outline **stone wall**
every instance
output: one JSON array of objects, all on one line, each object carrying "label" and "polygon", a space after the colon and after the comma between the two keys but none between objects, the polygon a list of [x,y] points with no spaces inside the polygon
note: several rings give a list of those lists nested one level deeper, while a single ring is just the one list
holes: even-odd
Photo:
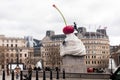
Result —
[{"label": "stone wall", "polygon": [[85,61],[84,57],[86,56],[76,56],[66,55],[68,56],[64,56],[62,59],[62,63],[61,70],[65,69],[66,72],[71,73],[86,73],[87,71],[87,69],[84,61]]},{"label": "stone wall", "polygon": [[[74,80],[74,78],[78,80],[79,78],[80,80],[83,79],[96,80],[100,80],[98,79],[105,80],[109,80],[110,78],[110,74],[106,73],[65,73],[65,78],[69,80],[73,79]],[[42,79],[43,75],[43,72],[41,71],[40,70],[38,74],[40,78],[41,77]],[[46,78],[50,78],[50,72],[48,71],[46,71]],[[56,79],[56,71],[51,72],[54,74],[52,75],[54,79],[55,77]],[[62,78],[63,77],[63,73],[61,72],[59,72],[59,77]],[[36,75],[36,71],[33,71],[32,76],[35,77]],[[28,71],[23,71],[23,76],[25,73],[26,75]]]}]

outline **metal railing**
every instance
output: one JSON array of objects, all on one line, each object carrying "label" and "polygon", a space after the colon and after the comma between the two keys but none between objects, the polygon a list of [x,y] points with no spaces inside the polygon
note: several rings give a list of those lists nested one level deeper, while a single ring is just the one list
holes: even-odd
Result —
[{"label": "metal railing", "polygon": [[[54,71],[50,70],[51,71],[40,70],[42,71],[37,70],[33,70],[30,72],[27,70],[22,70],[24,71],[20,71],[19,76],[19,80],[31,80],[32,77],[36,78],[33,80],[48,80],[46,79],[52,80],[57,79],[55,80],[59,80],[63,79],[61,80],[76,79],[83,79],[81,80],[85,79],[85,80],[89,79],[93,80],[91,79],[98,80],[109,80],[110,78],[110,74],[104,73],[66,73],[65,70],[61,71],[62,72],[58,71]],[[13,71],[12,71],[10,76],[11,76],[9,80],[17,80],[14,78],[18,78],[16,76],[16,73]],[[2,79],[0,80],[7,80],[6,76],[7,77],[5,74],[6,74],[4,69],[2,72]]]}]

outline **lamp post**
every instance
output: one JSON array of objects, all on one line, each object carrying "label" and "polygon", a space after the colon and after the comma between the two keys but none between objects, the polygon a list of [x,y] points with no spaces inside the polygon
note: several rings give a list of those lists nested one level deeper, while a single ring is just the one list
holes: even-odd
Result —
[{"label": "lamp post", "polygon": [[111,75],[113,73],[112,68],[112,54],[110,58],[111,58]]},{"label": "lamp post", "polygon": [[16,49],[16,53],[17,59],[17,67],[19,67],[19,54],[18,49]]}]

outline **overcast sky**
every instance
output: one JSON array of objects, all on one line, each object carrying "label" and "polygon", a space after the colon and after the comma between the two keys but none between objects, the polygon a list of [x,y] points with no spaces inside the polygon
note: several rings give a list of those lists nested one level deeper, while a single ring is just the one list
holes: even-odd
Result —
[{"label": "overcast sky", "polygon": [[41,39],[44,37],[47,30],[54,30],[56,34],[62,34],[62,30],[64,26],[65,26],[62,18],[55,8],[52,7],[53,3],[54,4],[61,10],[65,17],[68,25],[73,25],[73,22],[76,22],[79,27],[86,27],[87,29],[87,31],[95,31],[101,24],[101,28],[107,27],[107,33],[109,37],[111,46],[112,45],[119,45],[120,43],[120,1],[118,0],[0,0],[0,32],[1,36],[2,34],[9,37],[17,37],[32,36],[37,39]]}]

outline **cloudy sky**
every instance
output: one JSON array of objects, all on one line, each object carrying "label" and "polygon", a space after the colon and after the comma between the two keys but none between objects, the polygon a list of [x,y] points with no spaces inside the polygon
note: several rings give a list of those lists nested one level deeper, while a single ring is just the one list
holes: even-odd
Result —
[{"label": "cloudy sky", "polygon": [[0,0],[0,32],[1,36],[2,34],[9,37],[17,37],[32,36],[37,39],[42,39],[45,35],[46,30],[54,30],[56,34],[61,34],[62,32],[62,28],[65,26],[63,20],[60,15],[55,8],[52,7],[53,4],[57,4],[55,5],[61,10],[65,17],[68,25],[73,25],[73,22],[76,22],[78,26],[86,27],[87,29],[87,31],[95,31],[101,24],[101,28],[107,27],[107,33],[109,37],[111,46],[112,45],[119,45],[120,43],[120,19],[120,1],[118,0]]}]

